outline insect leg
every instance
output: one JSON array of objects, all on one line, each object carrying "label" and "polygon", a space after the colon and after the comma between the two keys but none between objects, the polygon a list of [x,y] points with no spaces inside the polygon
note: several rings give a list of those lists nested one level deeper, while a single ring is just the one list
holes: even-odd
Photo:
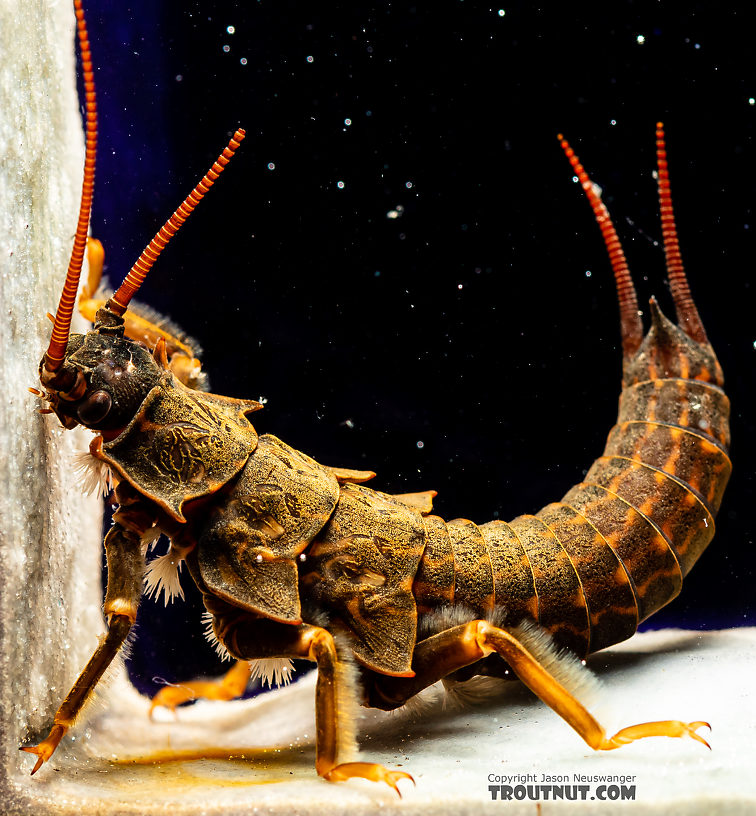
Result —
[{"label": "insect leg", "polygon": [[164,707],[172,711],[182,703],[200,698],[225,701],[235,699],[243,694],[248,684],[251,672],[251,664],[245,660],[238,660],[230,670],[217,681],[192,681],[163,687],[152,699],[149,713],[151,718],[153,710],[157,707]]},{"label": "insect leg", "polygon": [[280,657],[309,660],[317,664],[318,675],[316,685],[316,769],[319,775],[332,782],[343,781],[355,777],[386,783],[399,793],[397,781],[413,778],[404,772],[389,770],[378,764],[365,762],[338,762],[354,749],[354,740],[352,732],[354,715],[352,709],[356,709],[358,702],[358,692],[351,663],[341,654],[331,633],[323,628],[307,624],[291,625],[269,620],[241,616],[234,612],[227,618],[222,613],[215,622],[219,639],[237,659],[254,659]]},{"label": "insect leg", "polygon": [[487,655],[494,651],[500,655],[527,686],[559,715],[595,750],[611,750],[639,739],[655,736],[680,737],[688,736],[709,747],[705,740],[696,733],[697,729],[708,724],[701,721],[689,723],[673,720],[643,723],[624,728],[608,738],[605,730],[587,710],[525,647],[519,640],[509,633],[486,622],[479,621],[468,626],[472,631],[468,634]]},{"label": "insect leg", "polygon": [[91,692],[123,643],[131,627],[132,622],[126,616],[114,615],[109,624],[107,633],[83,670],[54,716],[53,726],[48,736],[36,746],[23,746],[21,750],[38,755],[38,759],[31,773],[34,774],[50,757],[83,708]]},{"label": "insect leg", "polygon": [[654,736],[683,737],[688,736],[708,746],[704,739],[695,733],[697,729],[708,724],[704,722],[685,723],[674,720],[644,723],[624,728],[608,738],[605,730],[583,705],[552,673],[543,663],[558,660],[555,654],[536,656],[514,635],[485,621],[478,620],[450,629],[428,638],[417,645],[414,653],[412,667],[416,674],[415,678],[380,677],[369,691],[369,705],[386,709],[396,708],[416,693],[455,670],[471,664],[492,653],[499,654],[524,684],[566,721],[594,750],[610,750],[642,738]]},{"label": "insect leg", "polygon": [[[37,755],[38,759],[32,771],[34,773],[47,761],[83,709],[96,685],[124,642],[134,622],[141,593],[144,562],[141,552],[141,533],[116,521],[105,539],[108,570],[108,579],[104,610],[108,620],[107,632],[54,716],[53,726],[48,736],[37,745],[24,747],[20,749]],[[126,511],[121,517],[131,515]]]},{"label": "insect leg", "polygon": [[301,656],[317,662],[318,676],[316,688],[316,729],[317,737],[316,769],[319,775],[330,781],[344,781],[350,778],[358,777],[377,782],[385,782],[401,796],[397,783],[401,779],[413,779],[409,774],[398,771],[391,771],[376,763],[360,762],[338,763],[339,730],[344,724],[340,722],[339,697],[348,691],[342,687],[347,681],[341,668],[333,636],[327,630],[305,625],[300,638]]},{"label": "insect leg", "polygon": [[[86,282],[82,288],[82,292],[79,301],[79,310],[90,322],[94,322],[94,316],[97,310],[105,302],[100,300],[92,301],[100,286],[104,265],[104,249],[102,243],[97,239],[87,236],[87,255],[88,273]],[[88,305],[89,301],[97,305]]]}]

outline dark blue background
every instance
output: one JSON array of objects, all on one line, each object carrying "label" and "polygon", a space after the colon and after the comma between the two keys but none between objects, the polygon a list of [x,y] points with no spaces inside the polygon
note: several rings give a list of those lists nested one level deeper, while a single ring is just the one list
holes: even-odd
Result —
[{"label": "dark blue background", "polygon": [[[676,601],[652,619],[651,626],[719,627],[756,623],[753,590],[754,442],[753,136],[756,113],[750,14],[715,3],[613,2],[601,12],[566,4],[447,2],[412,5],[391,3],[203,2],[92,3],[87,12],[97,79],[100,137],[92,232],[105,243],[110,278],[119,283],[143,247],[206,170],[239,124],[249,133],[239,155],[162,257],[142,291],[142,300],[172,317],[202,342],[213,391],[269,401],[254,423],[325,463],[377,470],[376,487],[389,491],[437,489],[436,511],[445,517],[510,518],[559,498],[600,452],[616,412],[620,367],[615,289],[599,231],[554,137],[563,130],[600,186],[618,227],[644,303],[655,293],[669,313],[654,181],[654,123],[664,119],[683,254],[700,311],[726,372],[733,405],[734,475],[712,543]],[[168,608],[144,601],[130,668],[140,689],[214,670],[214,659],[201,638],[197,602]]]}]

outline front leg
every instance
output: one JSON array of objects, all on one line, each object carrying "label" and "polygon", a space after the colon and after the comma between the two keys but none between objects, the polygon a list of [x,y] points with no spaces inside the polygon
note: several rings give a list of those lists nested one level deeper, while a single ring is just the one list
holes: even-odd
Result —
[{"label": "front leg", "polygon": [[355,746],[353,731],[353,712],[358,703],[351,659],[340,655],[333,637],[326,629],[306,624],[292,626],[267,620],[241,621],[236,619],[233,629],[219,632],[221,639],[234,655],[242,659],[277,656],[310,660],[317,664],[318,676],[316,686],[316,769],[318,774],[329,781],[336,782],[358,777],[388,784],[401,796],[396,783],[402,779],[413,779],[408,773],[389,770],[378,764],[365,762],[340,762]]},{"label": "front leg", "polygon": [[38,755],[38,759],[32,771],[34,773],[49,759],[66,733],[80,714],[96,685],[124,642],[136,617],[137,608],[141,596],[144,561],[141,551],[141,536],[135,527],[135,514],[122,510],[120,520],[115,523],[105,538],[108,573],[107,589],[104,608],[108,621],[107,634],[102,640],[54,716],[52,729],[46,739],[34,746],[23,747],[22,750]]}]

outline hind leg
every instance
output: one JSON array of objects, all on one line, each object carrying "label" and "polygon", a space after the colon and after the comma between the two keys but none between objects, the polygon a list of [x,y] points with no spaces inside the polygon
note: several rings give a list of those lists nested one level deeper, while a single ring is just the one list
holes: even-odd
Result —
[{"label": "hind leg", "polygon": [[709,747],[707,742],[695,732],[708,724],[702,721],[689,723],[673,720],[643,723],[627,727],[610,736],[586,708],[543,664],[558,659],[554,654],[536,656],[514,635],[485,621],[478,620],[452,628],[431,637],[417,645],[413,659],[414,678],[377,677],[368,692],[369,705],[390,710],[401,705],[416,693],[452,672],[471,664],[492,653],[498,654],[526,686],[558,714],[595,750],[611,750],[639,739],[655,736],[690,737]]}]

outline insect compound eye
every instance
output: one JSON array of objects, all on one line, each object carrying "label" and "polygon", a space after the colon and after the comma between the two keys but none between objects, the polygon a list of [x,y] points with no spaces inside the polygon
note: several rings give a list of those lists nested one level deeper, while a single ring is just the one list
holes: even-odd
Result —
[{"label": "insect compound eye", "polygon": [[104,390],[97,390],[87,397],[77,409],[77,414],[82,424],[88,426],[92,426],[98,424],[106,417],[110,410],[112,405],[112,400],[110,395]]}]

